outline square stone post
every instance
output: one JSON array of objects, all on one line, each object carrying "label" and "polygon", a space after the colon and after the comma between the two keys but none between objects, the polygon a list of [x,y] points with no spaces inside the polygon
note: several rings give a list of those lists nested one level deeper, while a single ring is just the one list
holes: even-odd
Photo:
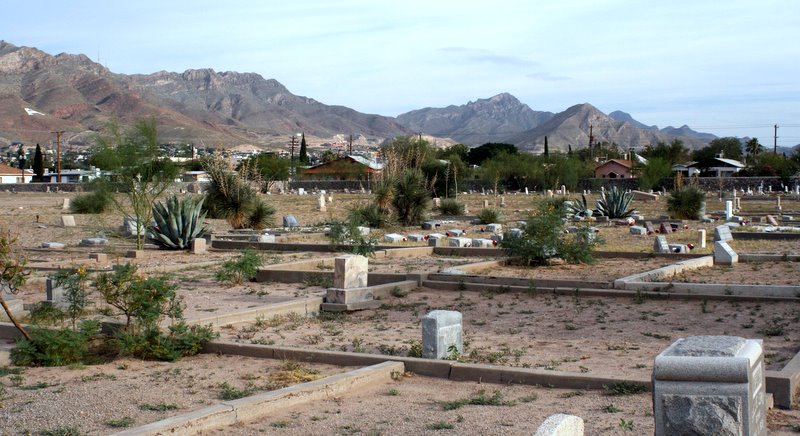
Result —
[{"label": "square stone post", "polygon": [[343,255],[335,258],[334,265],[334,277],[333,288],[345,289],[366,287],[368,284],[368,259],[360,255]]},{"label": "square stone post", "polygon": [[678,340],[656,357],[653,372],[653,401],[656,436],[679,435],[683,434],[761,436],[766,435],[766,400],[764,362],[761,341],[729,336],[696,336]]},{"label": "square stone post", "polygon": [[462,314],[457,311],[435,310],[425,315],[421,320],[423,349],[422,354],[423,358],[441,359],[447,356],[449,347],[455,346],[459,353],[463,353],[463,341]]}]

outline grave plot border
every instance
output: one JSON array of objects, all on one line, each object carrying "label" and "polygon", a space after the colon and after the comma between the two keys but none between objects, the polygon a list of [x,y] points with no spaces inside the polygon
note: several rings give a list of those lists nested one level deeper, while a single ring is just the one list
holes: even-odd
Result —
[{"label": "grave plot border", "polygon": [[756,240],[800,240],[800,232],[789,233],[771,232],[742,232],[732,231],[731,234],[734,240],[743,240],[747,241]]}]

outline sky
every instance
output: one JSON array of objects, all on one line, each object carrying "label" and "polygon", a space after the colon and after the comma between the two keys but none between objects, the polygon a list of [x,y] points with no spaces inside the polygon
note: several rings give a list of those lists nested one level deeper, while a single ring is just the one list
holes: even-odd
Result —
[{"label": "sky", "polygon": [[206,68],[222,71],[253,72],[279,81],[295,94],[310,97],[325,104],[346,106],[367,113],[394,116],[414,109],[460,105],[507,91],[535,110],[560,112],[575,104],[589,103],[606,113],[621,109],[647,125],[689,127],[720,136],[757,137],[761,143],[771,147],[776,123],[779,147],[800,144],[800,4],[794,0],[659,1],[633,0],[496,0],[491,2],[403,0],[185,1],[110,1],[74,0],[69,2],[32,0],[4,3],[1,39],[18,46],[35,47],[49,53],[83,53],[117,73],[131,74]]}]

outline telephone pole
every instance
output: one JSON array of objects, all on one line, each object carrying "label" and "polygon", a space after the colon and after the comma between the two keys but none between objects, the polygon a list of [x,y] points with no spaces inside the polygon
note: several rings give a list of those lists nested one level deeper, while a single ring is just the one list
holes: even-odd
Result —
[{"label": "telephone pole", "polygon": [[61,134],[65,132],[66,131],[61,130],[59,131],[53,131],[49,132],[52,133],[56,134],[57,138],[57,183],[61,184],[61,157],[60,138]]},{"label": "telephone pole", "polygon": [[777,155],[777,130],[779,126],[776,123],[774,126],[774,154]]},{"label": "telephone pole", "polygon": [[349,139],[349,155],[352,155],[353,153],[353,136],[354,135],[350,134]]},{"label": "telephone pole", "polygon": [[290,175],[294,175],[294,153],[296,142],[296,135],[292,135],[291,138],[291,145],[290,166]]}]

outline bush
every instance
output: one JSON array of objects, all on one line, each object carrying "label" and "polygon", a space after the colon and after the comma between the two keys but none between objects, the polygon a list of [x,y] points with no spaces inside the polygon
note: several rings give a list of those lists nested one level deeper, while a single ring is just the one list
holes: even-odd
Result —
[{"label": "bush", "polygon": [[622,218],[628,217],[633,213],[633,209],[629,208],[632,202],[632,194],[624,191],[618,190],[616,186],[612,186],[611,189],[603,193],[601,199],[597,201],[597,211],[600,216],[606,216],[611,219]]},{"label": "bush", "polygon": [[377,241],[374,237],[362,234],[359,228],[359,222],[352,219],[345,222],[335,221],[331,224],[328,236],[332,244],[336,245],[337,249],[350,251],[351,253],[369,257],[374,254]]},{"label": "bush", "polygon": [[205,166],[211,180],[208,187],[205,206],[210,217],[225,219],[234,229],[249,228],[262,229],[271,223],[275,210],[258,197],[256,190],[252,187],[245,174],[241,174],[229,169],[224,162],[217,160],[209,160]]},{"label": "bush", "polygon": [[667,199],[667,204],[668,210],[671,216],[677,219],[683,219],[698,220],[702,219],[705,214],[705,194],[696,187],[688,186],[672,192]]},{"label": "bush", "polygon": [[420,224],[424,216],[424,212],[428,207],[430,200],[426,187],[426,183],[424,177],[420,171],[416,170],[406,170],[399,177],[395,185],[394,196],[392,199],[392,205],[397,216],[398,221],[403,225],[407,226]]},{"label": "bush", "polygon": [[461,203],[454,199],[442,199],[439,208],[441,215],[450,216],[457,216],[464,215],[465,211],[465,207],[463,203]]},{"label": "bush", "polygon": [[237,259],[225,261],[219,271],[217,271],[215,276],[217,281],[230,283],[236,285],[241,284],[245,281],[249,281],[255,278],[259,267],[263,264],[264,261],[261,255],[252,249],[243,249]]},{"label": "bush", "polygon": [[480,211],[477,216],[480,221],[480,224],[484,224],[501,223],[503,219],[502,215],[499,210],[491,208],[487,208]]},{"label": "bush", "polygon": [[93,192],[84,194],[80,194],[73,198],[70,203],[70,209],[72,213],[81,214],[99,214],[104,212],[112,203],[111,195],[106,189],[100,189]]},{"label": "bush", "polygon": [[153,217],[156,225],[150,229],[155,243],[163,248],[179,250],[189,248],[192,240],[202,236],[208,229],[202,225],[206,214],[201,212],[204,200],[202,197],[197,200],[190,198],[180,200],[174,195],[165,203],[157,202],[153,207]]},{"label": "bush", "polygon": [[389,214],[381,209],[377,204],[370,204],[365,206],[355,206],[348,210],[347,219],[348,222],[355,222],[359,225],[364,225],[373,228],[382,228],[388,226],[390,223]]},{"label": "bush", "polygon": [[116,336],[116,341],[121,355],[128,356],[133,356],[144,359],[155,359],[167,361],[175,361],[183,357],[197,354],[201,349],[203,343],[216,338],[218,334],[209,326],[187,325],[183,320],[169,326],[166,334],[154,327],[139,333],[133,333],[126,331],[119,332]]},{"label": "bush", "polygon": [[99,322],[86,320],[80,323],[79,330],[64,329],[54,330],[34,327],[29,330],[30,339],[18,339],[15,347],[11,352],[11,359],[14,364],[20,366],[61,366],[73,363],[85,362],[89,358],[90,344],[90,338],[99,332]]}]

